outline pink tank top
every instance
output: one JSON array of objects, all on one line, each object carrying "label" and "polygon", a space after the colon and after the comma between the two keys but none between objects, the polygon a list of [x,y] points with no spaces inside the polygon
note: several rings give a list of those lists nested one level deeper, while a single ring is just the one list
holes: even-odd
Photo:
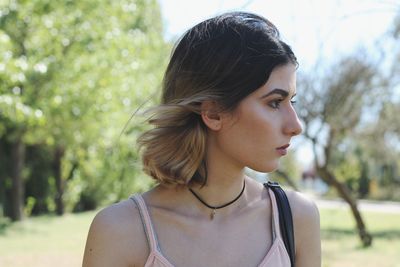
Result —
[{"label": "pink tank top", "polygon": [[[272,203],[273,231],[274,240],[271,247],[262,261],[257,267],[290,267],[290,259],[281,236],[279,221],[279,213],[274,193],[268,188],[270,198]],[[147,207],[141,195],[135,195],[130,198],[136,203],[139,210],[141,218],[145,231],[145,233],[149,243],[150,253],[146,262],[145,267],[174,267],[161,252],[161,251]]]}]

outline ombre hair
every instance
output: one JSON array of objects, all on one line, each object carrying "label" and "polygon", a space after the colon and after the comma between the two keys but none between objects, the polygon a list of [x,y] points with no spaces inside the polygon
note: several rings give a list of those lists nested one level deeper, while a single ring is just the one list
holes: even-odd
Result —
[{"label": "ombre hair", "polygon": [[289,64],[297,65],[296,57],[289,46],[281,40],[278,29],[268,20],[255,14],[242,12],[229,12],[204,21],[189,29],[178,41],[174,49],[163,79],[162,92],[162,103],[151,110],[152,114],[148,121],[153,127],[139,136],[138,143],[141,151],[144,171],[160,183],[168,185],[186,185],[191,186],[195,184],[205,185],[207,181],[206,151],[207,133],[207,127],[202,120],[200,107],[203,101],[213,101],[224,111],[233,111],[244,98],[265,84],[273,70],[278,66]]}]

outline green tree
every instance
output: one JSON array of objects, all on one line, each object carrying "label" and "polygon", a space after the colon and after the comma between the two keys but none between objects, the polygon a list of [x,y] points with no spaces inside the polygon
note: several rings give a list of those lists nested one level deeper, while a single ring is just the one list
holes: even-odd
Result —
[{"label": "green tree", "polygon": [[[0,91],[0,134],[2,142],[12,151],[15,174],[11,171],[12,189],[15,185],[23,192],[24,151],[27,144],[39,144],[49,147],[52,155],[51,162],[52,175],[54,182],[56,212],[60,214],[64,213],[64,195],[69,182],[76,178],[80,181],[80,194],[98,183],[84,183],[85,180],[105,178],[103,174],[110,171],[100,164],[108,160],[106,151],[112,149],[123,126],[134,109],[146,100],[157,89],[166,58],[167,45],[163,42],[160,12],[157,2],[144,0],[128,1],[100,2],[92,0],[78,1],[64,1],[36,0],[34,1],[10,1],[0,6],[0,31],[3,41],[8,45],[1,48],[9,58],[3,61],[6,71],[0,72],[2,79]],[[19,199],[19,215],[22,209],[23,195],[13,191],[11,195]],[[117,166],[106,165],[118,173],[123,164],[114,162]],[[16,120],[18,107],[21,111],[23,119]],[[132,144],[133,136],[125,144]],[[8,176],[3,174],[3,180],[7,180]],[[21,216],[12,216],[17,221]]]}]

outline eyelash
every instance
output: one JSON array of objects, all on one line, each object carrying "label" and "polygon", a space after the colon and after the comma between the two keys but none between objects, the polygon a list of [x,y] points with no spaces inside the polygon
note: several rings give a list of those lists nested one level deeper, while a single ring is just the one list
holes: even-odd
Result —
[{"label": "eyelash", "polygon": [[[279,109],[280,105],[283,100],[284,99],[276,99],[278,100],[274,100],[269,103],[269,106],[274,109]],[[293,106],[295,105],[297,101],[293,100],[290,101],[290,102],[292,105]]]}]

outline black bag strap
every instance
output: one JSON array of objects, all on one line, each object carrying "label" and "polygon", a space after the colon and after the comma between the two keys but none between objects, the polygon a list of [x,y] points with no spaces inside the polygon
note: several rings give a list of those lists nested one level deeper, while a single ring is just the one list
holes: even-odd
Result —
[{"label": "black bag strap", "polygon": [[284,191],[280,186],[279,183],[275,182],[268,181],[267,183],[264,183],[264,187],[268,189],[269,188],[273,191],[275,196],[279,212],[279,221],[281,233],[286,249],[289,255],[292,267],[296,266],[295,265],[295,246],[294,239],[293,220],[290,205],[287,197]]}]

